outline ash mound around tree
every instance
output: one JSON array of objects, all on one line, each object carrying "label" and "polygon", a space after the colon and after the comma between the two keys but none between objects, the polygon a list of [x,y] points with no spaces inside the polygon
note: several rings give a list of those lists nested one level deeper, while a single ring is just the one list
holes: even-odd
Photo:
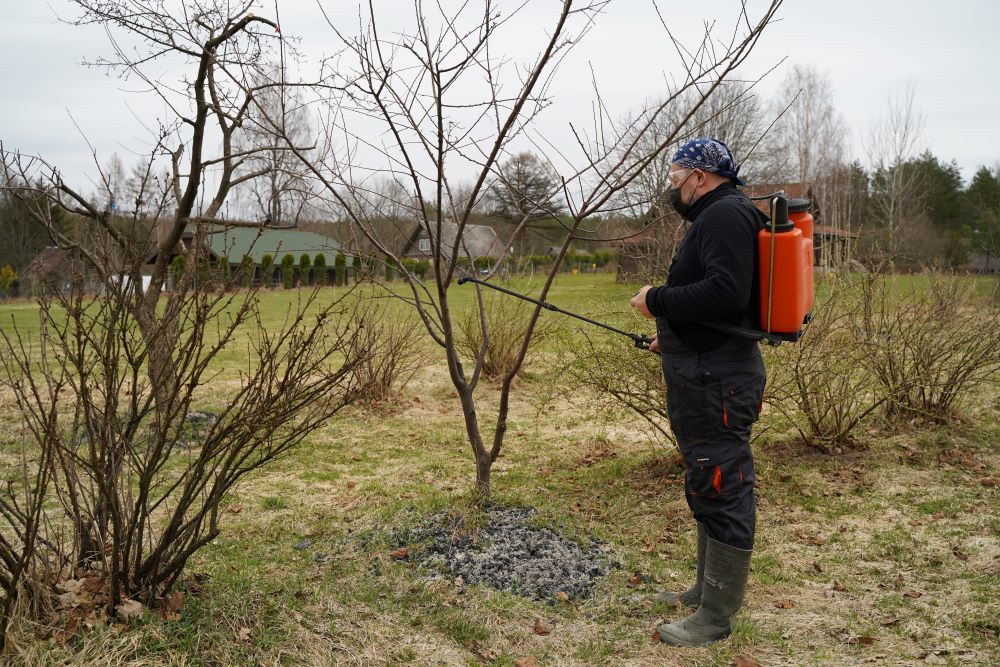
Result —
[{"label": "ash mound around tree", "polygon": [[413,560],[436,571],[431,579],[446,577],[461,579],[460,585],[479,584],[537,599],[553,598],[560,592],[571,598],[584,598],[590,595],[599,578],[620,567],[608,546],[596,541],[586,546],[559,534],[550,528],[532,526],[531,520],[536,514],[535,509],[489,507],[482,524],[472,536],[454,515],[444,512],[432,515],[426,523],[409,532],[408,538],[427,546],[411,550]]}]

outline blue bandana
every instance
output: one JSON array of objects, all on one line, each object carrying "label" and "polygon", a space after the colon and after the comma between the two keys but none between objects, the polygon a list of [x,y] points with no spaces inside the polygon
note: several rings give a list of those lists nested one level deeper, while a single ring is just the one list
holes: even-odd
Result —
[{"label": "blue bandana", "polygon": [[746,185],[745,181],[737,176],[740,168],[729,148],[721,141],[705,137],[698,137],[688,141],[676,152],[671,162],[687,169],[700,169],[706,172],[712,172],[733,180],[737,185]]}]

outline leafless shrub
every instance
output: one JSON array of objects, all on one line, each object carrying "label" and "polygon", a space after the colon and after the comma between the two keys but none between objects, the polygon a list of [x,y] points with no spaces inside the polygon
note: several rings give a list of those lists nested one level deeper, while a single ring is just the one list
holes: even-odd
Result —
[{"label": "leafless shrub", "polygon": [[804,442],[821,446],[850,443],[857,426],[886,400],[874,377],[863,368],[869,352],[857,335],[855,308],[858,292],[847,279],[831,277],[829,296],[817,302],[812,319],[798,343],[787,343],[764,352],[768,370],[768,386],[764,400],[796,428]]},{"label": "leafless shrub", "polygon": [[[481,354],[482,376],[493,381],[500,381],[509,371],[522,371],[525,364],[518,359],[529,329],[533,307],[512,297],[487,295],[483,297],[482,309],[470,308],[457,323],[457,347],[465,357],[478,362]],[[527,351],[530,353],[537,350],[556,330],[555,321],[549,320],[539,320],[530,339]]]},{"label": "leafless shrub", "polygon": [[[226,493],[245,476],[281,456],[326,419],[357,397],[353,368],[364,359],[349,343],[369,323],[343,307],[343,301],[315,309],[315,292],[290,309],[280,327],[264,321],[255,293],[244,296],[197,291],[189,293],[181,307],[163,318],[176,344],[171,351],[176,381],[155,391],[145,369],[150,357],[149,332],[140,331],[129,311],[130,286],[120,285],[99,299],[86,299],[78,294],[49,296],[42,300],[38,360],[30,355],[35,340],[2,332],[5,345],[1,380],[15,394],[29,435],[24,458],[39,462],[23,466],[29,475],[51,477],[49,520],[68,528],[73,542],[60,552],[53,571],[57,589],[78,596],[62,605],[74,615],[100,610],[127,615],[139,605],[158,607],[180,575],[188,559],[220,533],[220,505]],[[251,351],[230,395],[201,396],[198,388],[214,375],[218,357],[239,341],[247,340]],[[189,419],[196,401],[209,401],[218,412],[192,443]],[[88,579],[85,596],[78,595],[82,579]]]},{"label": "leafless shrub", "polygon": [[669,426],[665,396],[666,388],[659,356],[639,350],[630,341],[614,335],[584,333],[559,347],[560,366],[571,381],[567,385],[571,392],[584,388],[594,392],[593,408],[603,414],[635,413],[658,435],[671,444],[677,443]]},{"label": "leafless shrub", "polygon": [[865,277],[861,296],[861,338],[867,352],[864,356],[865,368],[876,380],[887,398],[884,413],[888,420],[920,416],[937,422],[957,415],[962,398],[977,386],[988,381],[1000,368],[1000,310],[988,300],[976,298],[974,284],[964,276],[927,270],[922,276],[909,277],[872,273]]},{"label": "leafless shrub", "polygon": [[389,317],[384,310],[373,310],[368,319],[370,325],[350,341],[349,348],[354,356],[360,360],[353,370],[360,402],[377,403],[389,400],[403,390],[417,371],[429,363],[431,357],[423,327],[412,319]]}]

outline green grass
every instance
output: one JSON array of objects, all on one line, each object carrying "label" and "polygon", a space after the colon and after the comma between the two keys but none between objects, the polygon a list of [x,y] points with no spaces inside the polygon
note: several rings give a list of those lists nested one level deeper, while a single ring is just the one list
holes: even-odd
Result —
[{"label": "green grass", "polygon": [[[431,664],[436,663],[509,665],[531,654],[542,664],[729,664],[737,654],[753,656],[762,664],[835,664],[888,661],[916,662],[935,647],[960,645],[974,663],[997,663],[996,558],[1000,552],[999,491],[977,481],[999,473],[1000,391],[992,385],[970,399],[967,421],[951,426],[922,425],[899,433],[878,432],[860,448],[832,457],[782,438],[778,417],[755,447],[759,480],[758,539],[745,606],[737,616],[732,637],[708,649],[674,649],[650,642],[654,627],[685,612],[651,601],[656,591],[685,587],[694,576],[694,525],[683,497],[683,475],[666,443],[653,441],[628,413],[595,415],[585,392],[554,396],[551,356],[560,341],[550,340],[513,393],[507,441],[493,472],[494,501],[539,509],[535,521],[581,540],[600,539],[609,543],[622,567],[603,579],[589,599],[550,604],[471,585],[460,592],[449,577],[429,581],[428,572],[390,554],[427,515],[447,509],[474,530],[483,517],[469,502],[473,471],[462,419],[438,351],[432,366],[388,406],[355,406],[337,415],[289,454],[239,485],[223,505],[220,536],[193,557],[187,571],[209,575],[199,595],[186,595],[181,619],[165,621],[152,614],[130,628],[98,628],[65,647],[34,639],[30,627],[19,630],[20,657],[28,664]],[[626,302],[637,286],[616,284],[611,276],[560,276],[548,300],[568,310],[621,323],[628,330],[651,332],[653,327],[629,314]],[[278,290],[262,296],[267,326],[277,326],[295,294]],[[239,341],[215,363],[222,382],[247,362]],[[2,402],[3,450],[10,453],[20,420],[11,402]],[[29,304],[0,305],[0,314],[29,326],[35,313]],[[485,384],[478,393],[486,430],[498,399],[496,388]],[[942,467],[937,456],[950,448],[968,452],[968,465]],[[471,308],[476,291],[469,285],[451,290],[455,309]],[[532,630],[536,616],[551,624],[553,633],[541,637]],[[567,321],[559,334],[572,340],[585,325]],[[536,294],[540,281],[515,280],[511,287]],[[384,302],[393,317],[408,312],[397,300]],[[204,409],[220,404],[208,385]],[[847,637],[873,637],[871,646],[843,639]],[[322,290],[326,300],[343,291]],[[587,460],[598,449],[609,455]]]}]

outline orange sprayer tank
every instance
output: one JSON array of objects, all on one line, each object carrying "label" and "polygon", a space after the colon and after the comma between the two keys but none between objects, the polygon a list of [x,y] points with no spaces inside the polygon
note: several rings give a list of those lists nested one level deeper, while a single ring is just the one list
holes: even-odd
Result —
[{"label": "orange sprayer tank", "polygon": [[[760,259],[759,268],[761,308],[760,313],[761,327],[764,331],[788,335],[793,340],[797,338],[813,305],[813,269],[811,227],[811,214],[806,221],[800,217],[799,224],[789,220],[787,201],[782,197],[775,197],[771,204],[772,223],[759,233],[758,239]],[[806,225],[809,235],[805,236],[803,232]]]},{"label": "orange sprayer tank", "polygon": [[808,303],[806,313],[812,313],[814,294],[813,271],[813,255],[814,221],[811,211],[811,203],[809,199],[795,198],[788,200],[788,214],[789,220],[794,226],[802,231],[803,240],[806,244],[809,256],[807,262],[809,269],[805,293]]}]

